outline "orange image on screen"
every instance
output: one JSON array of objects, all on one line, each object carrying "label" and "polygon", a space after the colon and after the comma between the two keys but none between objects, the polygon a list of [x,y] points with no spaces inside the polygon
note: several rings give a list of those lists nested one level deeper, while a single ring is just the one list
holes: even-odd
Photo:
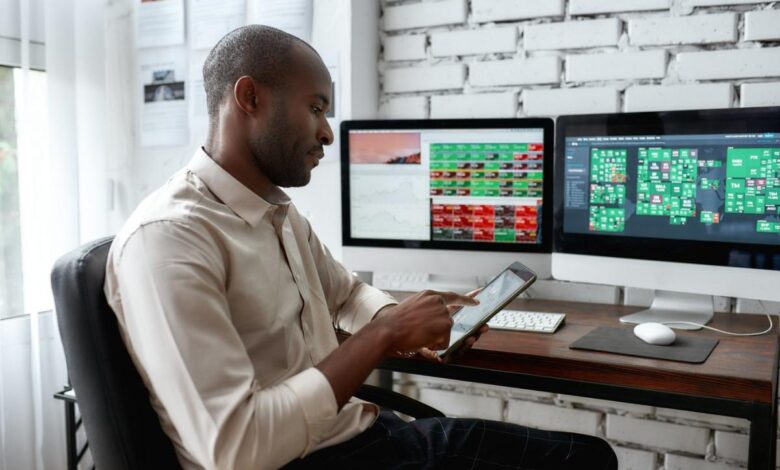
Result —
[{"label": "orange image on screen", "polygon": [[368,133],[351,133],[349,137],[350,155],[350,163],[357,164],[420,164],[421,158],[420,134],[416,132],[402,133],[397,132],[387,133],[380,132]]}]

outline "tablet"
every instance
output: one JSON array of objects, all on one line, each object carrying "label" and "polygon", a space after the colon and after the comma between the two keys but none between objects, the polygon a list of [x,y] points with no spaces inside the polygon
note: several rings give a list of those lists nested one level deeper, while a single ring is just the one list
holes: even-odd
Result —
[{"label": "tablet", "polygon": [[533,284],[536,279],[535,273],[519,262],[514,262],[486,285],[475,297],[480,303],[475,306],[463,306],[452,315],[453,324],[450,334],[449,346],[445,349],[438,352],[439,357],[446,357],[456,350],[465,339],[477,332],[479,328],[520,294]]}]

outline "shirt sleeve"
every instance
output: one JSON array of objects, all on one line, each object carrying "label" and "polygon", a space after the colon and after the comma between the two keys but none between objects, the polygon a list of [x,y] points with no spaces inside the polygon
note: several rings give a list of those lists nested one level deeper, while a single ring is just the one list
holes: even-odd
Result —
[{"label": "shirt sleeve", "polygon": [[317,443],[329,422],[336,419],[337,403],[327,379],[315,368],[309,368],[272,387],[262,388],[258,385],[250,358],[232,322],[226,296],[225,260],[216,242],[198,229],[175,222],[156,222],[139,228],[129,239],[114,261],[126,341],[137,365],[163,407],[186,450],[205,468],[275,468],[303,455]]},{"label": "shirt sleeve", "polygon": [[327,301],[329,310],[334,318],[334,323],[341,329],[353,334],[372,320],[374,316],[382,307],[399,303],[392,296],[361,281],[339,262],[333,258],[326,246],[321,242],[307,221],[303,219],[309,230],[309,242],[318,273]]}]

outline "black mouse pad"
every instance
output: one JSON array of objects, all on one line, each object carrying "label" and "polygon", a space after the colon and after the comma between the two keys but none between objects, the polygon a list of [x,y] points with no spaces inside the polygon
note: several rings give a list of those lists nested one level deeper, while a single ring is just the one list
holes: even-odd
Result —
[{"label": "black mouse pad", "polygon": [[716,339],[678,334],[675,342],[667,346],[653,345],[645,343],[633,334],[633,329],[604,327],[599,327],[575,341],[569,347],[575,349],[580,349],[621,354],[635,356],[692,363],[704,363],[718,342]]}]

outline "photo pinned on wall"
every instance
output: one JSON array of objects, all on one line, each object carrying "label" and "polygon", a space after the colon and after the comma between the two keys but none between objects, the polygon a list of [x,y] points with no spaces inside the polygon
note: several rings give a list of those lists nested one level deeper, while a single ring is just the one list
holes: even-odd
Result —
[{"label": "photo pinned on wall", "polygon": [[141,92],[141,108],[139,125],[141,146],[145,147],[187,144],[189,135],[188,114],[187,83],[183,78],[187,72],[185,55],[180,48],[163,49],[139,51],[139,76]]}]

